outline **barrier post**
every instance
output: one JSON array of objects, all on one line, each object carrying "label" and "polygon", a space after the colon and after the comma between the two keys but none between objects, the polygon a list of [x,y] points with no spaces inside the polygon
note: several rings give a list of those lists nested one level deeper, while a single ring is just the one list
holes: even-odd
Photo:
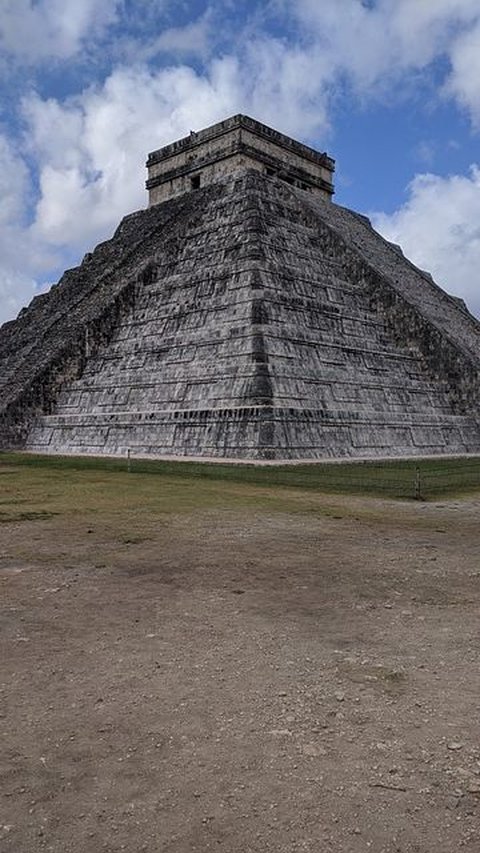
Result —
[{"label": "barrier post", "polygon": [[416,500],[422,500],[421,489],[421,482],[420,467],[417,465],[415,468],[415,476],[414,491],[414,495]]}]

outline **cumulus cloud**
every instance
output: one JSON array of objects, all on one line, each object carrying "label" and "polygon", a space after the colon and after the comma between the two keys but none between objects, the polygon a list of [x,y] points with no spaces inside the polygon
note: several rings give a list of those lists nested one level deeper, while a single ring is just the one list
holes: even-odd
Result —
[{"label": "cumulus cloud", "polygon": [[246,44],[241,55],[213,59],[206,70],[198,71],[185,64],[154,70],[145,65],[119,67],[99,86],[89,88],[79,95],[63,101],[31,95],[23,100],[22,113],[28,128],[27,138],[31,156],[36,160],[40,193],[36,206],[33,234],[51,244],[76,246],[80,249],[106,236],[126,212],[145,205],[145,155],[151,150],[235,112],[246,111],[286,132],[301,136],[324,132],[328,122],[328,88],[325,84],[329,70],[308,55],[281,42],[258,37]]},{"label": "cumulus cloud", "polygon": [[[235,51],[213,60],[199,70],[183,63],[157,69],[144,64],[118,66],[101,84],[67,100],[45,99],[35,95],[23,100],[23,115],[27,122],[32,157],[37,161],[40,191],[34,226],[35,235],[53,244],[71,244],[82,248],[90,241],[103,238],[125,212],[144,205],[144,156],[149,150],[235,111],[246,111],[284,131],[319,143],[329,129],[331,100],[341,79],[347,76],[362,93],[383,86],[388,75],[426,66],[440,51],[450,51],[456,59],[449,90],[471,106],[476,90],[468,90],[460,52],[455,53],[457,43],[473,34],[463,29],[480,18],[477,0],[436,0],[435,5],[425,0],[380,0],[374,5],[352,0],[283,0],[284,10],[295,20],[298,31],[282,38],[255,31],[240,39]],[[212,8],[202,18],[183,29],[169,30],[144,45],[146,53],[163,48],[191,49],[194,34],[212,25]],[[82,0],[85,21],[94,0]],[[109,0],[110,15],[114,14],[116,2]],[[55,4],[58,0],[43,0],[43,6]],[[79,25],[74,32],[84,32]]]},{"label": "cumulus cloud", "polygon": [[123,68],[114,71],[104,84],[64,103],[33,96],[24,101],[23,114],[28,123],[31,150],[36,152],[39,171],[40,192],[33,229],[36,235],[51,243],[83,246],[88,241],[99,239],[115,226],[122,215],[133,209],[145,206],[145,155],[151,150],[197,128],[213,123],[232,111],[238,100],[238,69],[235,59],[213,61],[208,75],[202,75],[185,65],[152,72],[145,67]]},{"label": "cumulus cloud", "polygon": [[[147,36],[128,38],[124,41],[119,43],[119,54],[123,57],[123,61],[131,63],[147,62],[166,54],[175,57],[191,58],[195,57],[206,58],[210,53],[215,22],[212,10],[208,7],[206,12],[196,20],[192,21],[181,27],[168,27],[153,38]],[[153,27],[153,32],[157,28]]]},{"label": "cumulus cloud", "polygon": [[16,154],[10,141],[5,135],[0,134],[0,324],[16,315],[22,306],[28,302],[35,295],[36,285],[32,270],[52,263],[52,257],[44,257],[42,252],[30,238],[25,220],[25,200],[29,179],[27,167],[22,159]]},{"label": "cumulus cloud", "polygon": [[87,39],[97,37],[116,19],[121,0],[104,0],[100,3],[94,0],[28,0],[3,0],[0,12],[0,50],[4,53],[17,58],[24,62],[34,63],[49,57],[63,59],[74,56],[82,47]]},{"label": "cumulus cloud", "polygon": [[[124,214],[146,205],[145,178],[145,156],[150,150],[238,111],[246,111],[294,135],[324,131],[327,124],[327,99],[318,62],[280,41],[259,36],[248,41],[237,54],[211,60],[204,70],[196,70],[183,63],[155,70],[145,64],[118,67],[99,85],[89,87],[79,94],[65,99],[43,98],[36,93],[23,97],[20,112],[25,123],[24,145],[36,172],[37,198],[33,200],[32,224],[20,226],[20,218],[15,219],[14,205],[23,210],[23,187],[31,186],[31,179],[20,156],[6,167],[3,173],[22,175],[4,196],[5,222],[15,222],[16,245],[25,245],[25,259],[21,253],[3,268],[3,319],[13,314],[35,287],[29,271],[36,269],[39,277],[48,272],[48,257],[56,267],[62,251],[72,259],[110,235]],[[12,245],[9,227],[4,229],[5,244]],[[18,298],[5,298],[7,285],[9,294],[16,290]]]},{"label": "cumulus cloud", "polygon": [[467,109],[477,130],[480,128],[480,19],[476,26],[469,31],[464,33],[455,41],[451,53],[451,59],[452,69],[446,84],[446,92],[456,98],[459,103]]},{"label": "cumulus cloud", "polygon": [[24,207],[24,196],[27,190],[28,178],[27,168],[22,159],[15,154],[10,140],[4,135],[0,133],[0,225],[5,226],[17,221],[22,215]]},{"label": "cumulus cloud", "polygon": [[480,8],[477,0],[379,0],[375,3],[366,3],[356,0],[284,0],[283,8],[298,24],[307,49],[327,60],[332,73],[349,81],[355,90],[363,96],[392,94],[391,86],[401,78],[403,84],[408,82],[405,76],[424,71],[437,57],[444,56],[451,63],[452,73],[445,91],[462,102],[470,110],[473,120],[480,119],[480,98],[478,94],[480,43]]},{"label": "cumulus cloud", "polygon": [[291,45],[282,40],[258,36],[249,41],[240,57],[241,81],[238,86],[247,110],[260,119],[282,131],[301,138],[324,136],[329,128],[329,110],[331,94],[332,71],[328,58],[308,50],[304,50],[298,45]]},{"label": "cumulus cloud", "polygon": [[22,273],[18,268],[9,268],[2,263],[0,266],[0,325],[7,321],[16,317],[23,306],[27,305],[38,292],[36,281],[27,275]]},{"label": "cumulus cloud", "polygon": [[420,267],[431,272],[436,281],[449,292],[464,299],[472,312],[480,317],[480,168],[475,164],[467,175],[455,175],[444,177],[433,174],[421,174],[416,176],[409,188],[409,197],[406,203],[391,215],[376,213],[372,215],[372,223],[386,238],[401,245],[406,255]]},{"label": "cumulus cloud", "polygon": [[[0,12],[0,51],[26,64],[50,59],[75,61],[102,41],[104,52],[118,63],[101,81],[68,98],[48,98],[35,93],[21,99],[21,114],[25,124],[24,144],[35,173],[35,189],[23,160],[8,146],[0,149],[3,214],[0,247],[8,261],[8,288],[32,287],[32,274],[48,270],[49,257],[57,262],[59,248],[73,256],[108,236],[123,214],[146,204],[144,159],[148,151],[234,112],[245,111],[279,129],[323,147],[332,115],[332,105],[346,86],[360,97],[403,97],[410,83],[442,56],[442,92],[460,103],[480,126],[480,9],[478,0],[282,0],[259,5],[263,12],[250,27],[246,18],[229,41],[223,21],[226,9],[238,10],[238,5],[212,0],[199,18],[179,27],[166,26],[170,0],[2,0]],[[467,228],[469,212],[478,216],[474,198],[478,196],[478,175],[474,170],[469,177],[418,176],[413,182],[408,203],[391,217],[377,217],[383,228],[421,264],[432,269],[449,288],[472,299],[470,266],[478,267],[474,236]],[[435,191],[458,201],[461,187],[472,201],[461,204],[460,224],[434,213]],[[461,256],[454,237],[468,247],[456,267],[455,283],[444,241]],[[30,247],[20,265],[11,254],[13,228],[17,245]],[[211,57],[212,34],[222,29],[223,54]],[[25,225],[25,190],[29,188],[34,209],[32,224]],[[288,20],[288,27],[279,26],[280,9]],[[195,55],[196,64],[187,65],[187,57]],[[159,56],[171,64],[159,67]],[[267,14],[274,9],[274,27]],[[6,173],[17,175],[14,185]]]}]

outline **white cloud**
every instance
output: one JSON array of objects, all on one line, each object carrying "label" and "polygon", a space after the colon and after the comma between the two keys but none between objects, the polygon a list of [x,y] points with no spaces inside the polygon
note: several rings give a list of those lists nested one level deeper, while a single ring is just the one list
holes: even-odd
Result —
[{"label": "white cloud", "polygon": [[[326,110],[322,108],[321,78],[311,66],[311,58],[277,41],[260,38],[246,46],[241,55],[212,59],[203,73],[185,65],[177,65],[154,71],[143,65],[118,67],[101,85],[88,88],[79,95],[63,100],[32,94],[23,99],[21,108],[26,127],[24,142],[38,175],[38,193],[31,227],[22,230],[22,238],[31,240],[30,257],[38,261],[53,253],[57,264],[59,250],[79,254],[109,236],[124,214],[146,205],[145,180],[145,158],[148,152],[189,132],[206,126],[234,112],[248,111],[282,129],[299,135],[321,129],[326,122]],[[19,199],[17,188],[11,203]],[[8,171],[13,174],[17,167],[12,164]]]},{"label": "white cloud", "polygon": [[446,91],[457,99],[469,112],[476,129],[480,129],[480,20],[476,26],[458,38],[453,47],[451,53],[452,70],[446,85]]},{"label": "white cloud", "polygon": [[143,67],[116,69],[100,88],[91,89],[63,104],[52,99],[45,101],[35,95],[25,100],[23,111],[29,127],[29,145],[36,154],[39,170],[40,193],[33,230],[36,235],[51,243],[84,246],[87,242],[102,238],[115,226],[122,215],[147,203],[144,188],[146,153],[196,128],[207,125],[232,112],[240,97],[238,68],[234,59],[213,61],[208,76],[202,76],[186,66],[170,68],[154,73]]},{"label": "white cloud", "polygon": [[473,313],[480,316],[480,168],[472,165],[470,175],[454,175],[443,177],[432,174],[417,175],[409,187],[409,200],[393,214],[376,213],[372,215],[372,223],[386,238],[401,245],[406,255],[420,267],[431,272],[437,283],[452,294],[463,298]]},{"label": "white cloud", "polygon": [[121,0],[104,0],[100,3],[96,0],[36,0],[3,0],[0,11],[0,50],[25,62],[32,63],[49,57],[61,59],[71,57],[77,53],[87,40],[98,36],[116,19]]},{"label": "white cloud", "polygon": [[181,57],[194,57],[207,58],[210,52],[214,28],[214,18],[212,10],[208,9],[200,18],[181,27],[170,27],[165,29],[157,35],[156,28],[152,26],[153,38],[144,37],[128,38],[123,42],[119,42],[119,52],[125,62],[136,63],[150,61],[165,53],[175,57],[177,61]]},{"label": "white cloud", "polygon": [[257,37],[248,42],[240,59],[243,101],[246,105],[245,109],[261,120],[284,132],[303,138],[325,134],[329,126],[328,110],[331,93],[332,71],[327,58],[319,54],[290,45],[279,39]]},{"label": "white cloud", "polygon": [[23,99],[21,110],[26,124],[25,144],[38,172],[38,197],[35,203],[32,226],[22,232],[22,237],[31,241],[30,256],[44,264],[44,258],[53,253],[56,265],[59,251],[78,256],[111,234],[123,215],[146,204],[145,179],[145,157],[149,151],[238,111],[249,112],[283,130],[298,135],[324,131],[327,122],[326,91],[318,60],[311,57],[278,41],[258,38],[246,45],[241,57],[231,56],[211,60],[206,71],[198,72],[184,64],[153,71],[144,65],[119,67],[101,84],[63,101],[34,94]]},{"label": "white cloud", "polygon": [[446,56],[453,66],[453,75],[448,91],[455,97],[459,98],[475,117],[479,108],[479,45],[480,9],[478,0],[379,0],[374,5],[355,0],[284,0],[284,6],[298,23],[307,49],[327,59],[333,75],[346,76],[360,95],[371,96],[377,93],[398,97],[400,92],[392,87],[401,77],[403,84],[408,82],[405,76],[424,71],[438,56]]},{"label": "white cloud", "polygon": [[[271,7],[283,7],[294,25],[275,37],[258,25],[235,34],[236,42],[223,56],[207,60],[212,37],[227,3],[211,3],[203,16],[185,26],[159,30],[159,16],[172,0],[137,0],[133,4],[113,0],[0,0],[0,50],[27,64],[48,58],[70,60],[94,49],[100,38],[105,38],[105,50],[124,61],[103,82],[65,100],[31,95],[22,100],[22,114],[26,124],[25,145],[38,173],[39,190],[32,227],[24,225],[24,192],[30,181],[24,162],[8,147],[0,147],[0,190],[2,194],[0,249],[9,289],[31,287],[35,270],[48,271],[49,257],[58,262],[57,248],[78,254],[108,236],[125,213],[146,204],[144,159],[148,151],[237,111],[244,111],[294,136],[308,139],[321,147],[329,128],[331,105],[346,79],[360,97],[399,97],[411,81],[441,55],[452,64],[443,90],[460,103],[480,125],[480,0],[377,0],[376,4],[353,0],[276,0]],[[478,175],[474,171],[469,177],[418,176],[412,185],[409,202],[390,218],[378,216],[383,226],[422,265],[433,270],[452,291],[464,293],[479,305],[470,285],[479,244],[468,225],[470,213],[478,217]],[[154,70],[139,62],[151,61],[161,51],[172,55],[172,65]],[[439,203],[443,193],[460,204],[459,221]],[[203,71],[178,62],[178,57],[191,53],[204,59]],[[11,246],[23,246],[20,268]],[[459,262],[449,266],[449,259],[457,252]],[[136,59],[133,65],[124,64],[127,57]]]},{"label": "white cloud", "polygon": [[24,195],[26,191],[28,180],[28,173],[25,163],[14,152],[12,145],[5,135],[0,134],[0,225],[4,226],[16,221],[22,216],[24,207]]},{"label": "white cloud", "polygon": [[0,267],[0,326],[5,322],[16,317],[23,306],[27,305],[37,293],[37,289],[35,280],[22,273],[17,269],[8,268],[2,264]]},{"label": "white cloud", "polygon": [[211,61],[207,71],[201,73],[184,64],[153,71],[143,66],[117,68],[103,83],[63,102],[34,95],[24,99],[22,109],[28,128],[26,136],[30,150],[38,166],[40,195],[37,203],[33,234],[51,244],[75,246],[81,249],[104,237],[115,227],[122,215],[146,204],[145,181],[145,157],[148,152],[195,129],[199,129],[235,112],[246,111],[284,131],[303,136],[324,131],[327,125],[327,68],[318,60],[278,41],[258,38],[247,45],[241,57],[228,56]]},{"label": "white cloud", "polygon": [[0,323],[12,318],[36,294],[36,284],[31,271],[44,263],[51,264],[53,259],[43,257],[43,252],[38,250],[28,233],[28,228],[25,224],[25,198],[29,180],[28,171],[24,162],[14,151],[10,142],[5,136],[0,134]]}]

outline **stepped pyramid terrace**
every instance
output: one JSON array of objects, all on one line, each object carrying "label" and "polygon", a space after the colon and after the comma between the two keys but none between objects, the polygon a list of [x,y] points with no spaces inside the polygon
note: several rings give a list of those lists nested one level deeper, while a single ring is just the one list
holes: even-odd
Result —
[{"label": "stepped pyramid terrace", "polygon": [[459,299],[451,297],[374,230],[366,218],[332,202],[334,160],[246,116],[238,115],[151,153],[147,160],[149,207],[125,217],[112,238],[96,247],[77,268],[65,272],[59,283],[0,329],[0,446],[49,453],[195,457],[261,460],[386,457],[480,452],[480,325]]}]

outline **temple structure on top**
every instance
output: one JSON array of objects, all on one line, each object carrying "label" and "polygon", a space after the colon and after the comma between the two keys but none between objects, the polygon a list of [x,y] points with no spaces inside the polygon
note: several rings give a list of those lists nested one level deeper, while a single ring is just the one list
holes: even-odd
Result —
[{"label": "temple structure on top", "polygon": [[252,168],[270,177],[276,177],[289,184],[330,199],[334,191],[333,178],[335,163],[326,153],[321,153],[245,115],[238,114],[197,133],[192,131],[190,135],[150,153],[147,160],[148,179],[146,185],[149,195],[149,207],[174,197],[217,181],[233,173]]}]

